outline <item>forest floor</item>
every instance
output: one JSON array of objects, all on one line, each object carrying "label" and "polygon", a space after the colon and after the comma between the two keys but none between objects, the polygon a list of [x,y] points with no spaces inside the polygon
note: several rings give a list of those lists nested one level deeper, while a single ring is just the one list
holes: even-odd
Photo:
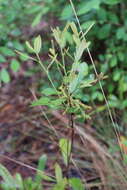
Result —
[{"label": "forest floor", "polygon": [[[34,176],[35,171],[23,165],[24,164],[31,166],[36,169],[39,158],[42,154],[46,154],[48,158],[48,161],[46,165],[46,172],[54,174],[54,164],[59,161],[62,166],[62,162],[58,146],[58,140],[48,123],[44,117],[39,107],[31,107],[30,104],[34,100],[36,92],[32,93],[30,89],[32,82],[36,79],[21,76],[12,80],[12,82],[1,87],[0,92],[0,140],[0,162],[4,164],[12,174],[19,173],[25,178],[29,176]],[[80,163],[84,162],[84,166],[80,167],[79,171],[72,166],[70,168],[70,176],[74,176],[81,177],[85,178],[88,183],[93,182],[99,179],[99,175],[98,173],[89,159],[90,156],[86,155],[86,160],[84,160],[83,154],[77,154],[81,141],[78,137],[76,137],[77,145],[77,149],[75,152],[74,156]],[[64,125],[67,124],[68,120],[67,118],[57,111],[53,111],[49,116],[50,121],[60,138],[68,134],[67,130]],[[86,151],[89,154],[89,150]],[[20,161],[22,163],[16,163]]]}]

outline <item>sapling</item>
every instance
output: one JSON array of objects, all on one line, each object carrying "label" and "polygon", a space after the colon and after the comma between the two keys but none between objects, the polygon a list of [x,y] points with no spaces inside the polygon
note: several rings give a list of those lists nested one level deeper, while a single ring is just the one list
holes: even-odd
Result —
[{"label": "sapling", "polygon": [[[41,67],[47,76],[50,82],[51,86],[42,90],[43,96],[36,100],[32,102],[32,106],[46,106],[50,109],[61,110],[65,114],[69,115],[68,132],[68,138],[63,138],[59,139],[59,145],[66,168],[66,176],[69,184],[69,168],[72,158],[72,154],[74,141],[75,129],[75,121],[80,118],[85,119],[91,117],[87,114],[87,110],[91,109],[91,107],[85,104],[80,97],[80,92],[85,88],[91,87],[95,83],[99,80],[93,77],[91,78],[89,74],[89,68],[87,63],[82,60],[83,53],[90,44],[90,42],[86,42],[86,40],[84,40],[81,32],[79,32],[74,22],[68,22],[63,30],[61,30],[58,28],[52,29],[52,33],[55,41],[52,40],[52,46],[49,50],[49,56],[51,60],[47,67],[41,60],[39,54],[41,50],[41,46],[42,42],[41,37],[39,36],[35,38],[33,46],[28,42],[26,42],[27,47],[31,50],[31,52],[35,54],[34,58],[30,56],[28,57],[41,65]],[[59,85],[56,86],[51,77],[51,70],[53,65],[56,65],[56,71],[60,77]],[[67,33],[71,31],[72,41],[75,48],[74,53],[72,53],[70,45],[67,39]],[[67,62],[71,62],[71,65],[66,64],[67,60],[70,60]],[[55,48],[56,44],[59,46],[59,50]],[[99,78],[104,78],[101,74]],[[61,182],[66,184],[66,180]]]}]

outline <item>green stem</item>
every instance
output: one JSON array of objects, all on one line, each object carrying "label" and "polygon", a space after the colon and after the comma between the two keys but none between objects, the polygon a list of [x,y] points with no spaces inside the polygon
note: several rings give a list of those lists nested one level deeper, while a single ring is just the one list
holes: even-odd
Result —
[{"label": "green stem", "polygon": [[62,48],[60,48],[62,58],[63,68],[65,76],[67,76],[67,74],[65,66],[65,62],[64,53]]}]

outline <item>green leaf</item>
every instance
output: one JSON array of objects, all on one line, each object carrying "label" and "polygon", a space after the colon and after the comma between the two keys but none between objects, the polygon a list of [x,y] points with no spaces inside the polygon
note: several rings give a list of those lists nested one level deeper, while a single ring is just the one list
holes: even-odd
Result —
[{"label": "green leaf", "polygon": [[125,57],[124,53],[119,51],[117,55],[120,61],[123,62]]},{"label": "green leaf", "polygon": [[104,39],[108,37],[109,37],[109,36],[111,29],[111,24],[106,24],[101,27],[100,28],[100,29],[97,34],[98,38],[100,39]]},{"label": "green leaf", "polygon": [[38,14],[37,15],[34,19],[31,25],[33,27],[34,27],[40,23],[42,15],[42,12]]},{"label": "green leaf", "polygon": [[114,55],[110,61],[109,63],[111,67],[115,67],[117,64],[117,57]]},{"label": "green leaf", "polygon": [[38,106],[45,105],[49,105],[50,101],[51,100],[47,97],[41,97],[41,98],[37,100],[32,102],[32,106]]},{"label": "green leaf", "polygon": [[42,171],[38,170],[38,175],[44,180],[54,182],[55,180],[51,177],[50,177],[47,175]]},{"label": "green leaf", "polygon": [[52,190],[65,190],[67,184],[67,180],[68,179],[64,178],[52,188],[54,189]]},{"label": "green leaf", "polygon": [[31,177],[27,177],[29,178],[24,179],[24,189],[26,189],[30,188],[31,190],[31,184],[33,184],[32,178]]},{"label": "green leaf", "polygon": [[85,30],[89,28],[90,26],[94,25],[96,21],[91,21],[93,20],[89,21],[88,21],[82,24],[81,27],[81,28]]},{"label": "green leaf", "polygon": [[83,62],[84,63],[77,64],[77,69],[75,65],[75,69],[74,66],[73,65],[73,70],[74,68],[78,73],[79,74],[75,75],[74,79],[72,79],[69,85],[69,89],[70,93],[74,92],[80,85],[84,77],[87,76],[88,72],[88,67],[87,63]]},{"label": "green leaf", "polygon": [[61,16],[61,20],[67,20],[73,16],[73,11],[71,5],[66,5],[62,10]]},{"label": "green leaf", "polygon": [[17,172],[14,179],[16,183],[17,185],[18,183],[18,187],[20,190],[24,190],[24,187],[23,180],[20,174],[18,173]]},{"label": "green leaf", "polygon": [[69,183],[73,189],[74,190],[85,190],[83,185],[80,179],[78,178],[71,178],[70,180],[69,178]]},{"label": "green leaf", "polygon": [[92,100],[98,99],[99,101],[103,101],[104,97],[103,99],[103,94],[101,92],[97,91],[95,91],[94,93],[93,91],[91,98],[92,96]]},{"label": "green leaf", "polygon": [[115,95],[111,94],[109,96],[109,101],[108,99],[109,105],[110,107],[114,107],[118,108],[120,106],[119,102],[120,103],[118,99]]},{"label": "green leaf", "polygon": [[76,26],[74,22],[72,22],[71,21],[70,26],[73,32],[76,36],[79,36],[79,34]]},{"label": "green leaf", "polygon": [[31,8],[31,5],[29,9],[27,9],[27,14],[39,13],[37,12],[41,11],[42,7],[39,5],[35,5],[37,6],[32,6]]},{"label": "green leaf", "polygon": [[86,62],[82,62],[78,67],[77,70],[79,73],[79,80],[82,80],[84,76],[87,76],[88,74],[88,64]]},{"label": "green leaf", "polygon": [[30,52],[34,52],[34,48],[32,47],[28,41],[26,41],[26,46],[32,51]]},{"label": "green leaf", "polygon": [[106,11],[107,10],[101,7],[101,10],[100,8],[98,12],[97,10],[97,13],[98,19],[101,24],[107,21],[107,16],[110,14],[108,13],[110,12]]},{"label": "green leaf", "polygon": [[55,100],[51,100],[49,106],[54,109],[58,109],[64,102],[66,99],[62,97],[60,98],[59,98]]},{"label": "green leaf", "polygon": [[39,158],[38,169],[43,171],[45,169],[47,160],[47,156],[45,154],[43,155]]},{"label": "green leaf", "polygon": [[77,113],[78,109],[76,106],[75,107],[71,107],[70,109],[70,106],[67,110],[67,113]]},{"label": "green leaf", "polygon": [[20,67],[20,63],[15,59],[14,58],[11,62],[11,66],[10,64],[11,69],[15,72],[19,71]]},{"label": "green leaf", "polygon": [[68,157],[70,156],[71,150],[71,143],[68,139],[62,138],[61,138],[59,142],[59,146],[62,154],[65,165],[67,166],[68,162]]},{"label": "green leaf", "polygon": [[0,53],[1,53],[6,56],[11,57],[11,56],[15,56],[15,55],[14,51],[6,47],[0,47]]},{"label": "green leaf", "polygon": [[67,29],[66,26],[64,31],[62,31],[57,27],[56,29],[52,29],[53,35],[56,41],[62,49],[63,48],[64,48],[66,44],[66,37],[65,39]]},{"label": "green leaf", "polygon": [[127,108],[127,100],[123,100],[125,101],[122,101],[122,109],[123,109]]},{"label": "green leaf", "polygon": [[16,190],[16,186],[15,181],[8,170],[1,164],[0,165],[0,175],[4,181],[3,183],[7,185],[9,189],[10,188],[13,188],[13,190]]},{"label": "green leaf", "polygon": [[[42,155],[39,160],[38,167],[37,169],[41,171],[44,171],[45,167],[46,167],[47,157],[46,155]],[[42,177],[44,176],[40,176],[40,172],[37,171],[35,178],[35,182],[39,185],[41,182],[43,178]]]},{"label": "green leaf", "polygon": [[124,37],[126,34],[125,28],[123,27],[122,27],[118,29],[116,33],[116,36],[118,40],[123,39],[124,39]]},{"label": "green leaf", "polygon": [[55,166],[55,174],[57,183],[61,182],[63,178],[62,173],[61,166],[60,168],[59,164],[56,163]]},{"label": "green leaf", "polygon": [[41,40],[41,36],[39,34],[39,36],[35,38],[34,43],[34,51],[38,54],[40,52],[41,48],[42,41]]},{"label": "green leaf", "polygon": [[108,21],[114,23],[112,24],[117,24],[115,25],[119,24],[119,19],[118,14],[117,16],[115,12],[108,12]]},{"label": "green leaf", "polygon": [[120,3],[121,0],[105,0],[104,2],[105,4],[114,5]]},{"label": "green leaf", "polygon": [[42,16],[46,14],[49,10],[49,7],[45,6],[46,7],[41,7],[41,12],[38,13],[34,19],[31,25],[33,27],[34,27],[40,23],[41,21]]},{"label": "green leaf", "polygon": [[72,93],[77,89],[78,86],[79,88],[78,84],[79,86],[78,76],[76,76],[74,80],[70,83],[69,88],[69,92]]},{"label": "green leaf", "polygon": [[119,80],[121,76],[121,72],[119,70],[115,70],[113,73],[113,79],[114,81],[118,81]]},{"label": "green leaf", "polygon": [[58,93],[54,88],[47,88],[43,90],[40,92],[47,96],[54,95],[58,95],[59,91]]},{"label": "green leaf", "polygon": [[89,1],[82,5],[80,9],[79,9],[77,13],[79,16],[83,14],[85,14],[93,9],[98,10],[100,6],[101,1],[99,0],[89,0]]},{"label": "green leaf", "polygon": [[88,47],[90,44],[90,42],[86,42],[85,40],[82,40],[78,47],[76,48],[75,61],[76,62],[78,62],[80,60],[83,53],[86,48],[88,48]]},{"label": "green leaf", "polygon": [[2,69],[0,73],[0,77],[3,82],[6,83],[10,82],[10,76],[7,70],[6,69]]},{"label": "green leaf", "polygon": [[3,63],[7,61],[3,55],[0,55],[0,63]]},{"label": "green leaf", "polygon": [[24,49],[24,44],[20,43],[20,42],[16,40],[14,41],[13,42],[13,48],[18,49],[16,50],[23,51]]}]

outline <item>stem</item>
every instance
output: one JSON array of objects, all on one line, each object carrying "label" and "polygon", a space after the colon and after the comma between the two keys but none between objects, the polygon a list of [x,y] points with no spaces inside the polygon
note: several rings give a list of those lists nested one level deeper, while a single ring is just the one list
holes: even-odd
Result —
[{"label": "stem", "polygon": [[[70,163],[72,155],[73,150],[74,138],[74,117],[73,119],[74,114],[72,112],[70,115],[70,119],[69,123],[71,123],[69,125],[71,129],[71,143],[70,154],[68,156],[68,161],[66,171],[66,176],[68,180],[69,178],[69,171]],[[69,148],[69,144],[68,142],[68,146]]]},{"label": "stem", "polygon": [[[74,130],[74,113],[72,113],[70,114],[69,123],[69,127],[71,131],[70,130],[71,142],[70,154],[68,156],[68,161],[67,165],[66,172],[67,179],[69,179],[69,170],[71,158],[73,150],[74,138],[75,131]],[[72,108],[71,97],[70,99],[70,94],[68,94],[69,107]],[[69,144],[68,142],[68,146],[69,148]]]},{"label": "stem", "polygon": [[65,64],[64,53],[62,48],[60,48],[62,59],[63,66],[64,74],[66,76],[67,76],[66,67],[65,69]]}]

